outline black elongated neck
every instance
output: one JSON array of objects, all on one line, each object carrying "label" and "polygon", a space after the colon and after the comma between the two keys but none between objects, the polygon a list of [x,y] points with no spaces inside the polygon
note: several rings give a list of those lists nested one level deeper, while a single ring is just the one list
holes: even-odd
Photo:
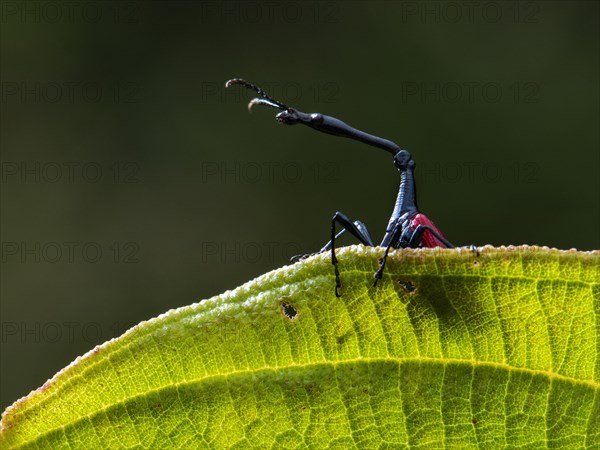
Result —
[{"label": "black elongated neck", "polygon": [[326,133],[349,138],[386,150],[394,155],[400,150],[399,146],[390,140],[378,137],[373,135],[351,127],[340,120],[329,116],[321,115],[320,119],[321,119],[317,126],[310,124],[314,128]]},{"label": "black elongated neck", "polygon": [[386,150],[395,156],[401,150],[399,146],[390,140],[378,137],[354,128],[339,119],[319,113],[304,113],[292,108],[288,108],[277,115],[276,117],[279,122],[289,125],[302,124],[324,133],[352,139]]},{"label": "black elongated neck", "polygon": [[418,210],[416,196],[416,186],[414,176],[414,168],[415,164],[412,160],[411,163],[407,165],[406,169],[400,171],[400,184],[393,212],[390,220],[390,224],[407,213],[416,213]]}]

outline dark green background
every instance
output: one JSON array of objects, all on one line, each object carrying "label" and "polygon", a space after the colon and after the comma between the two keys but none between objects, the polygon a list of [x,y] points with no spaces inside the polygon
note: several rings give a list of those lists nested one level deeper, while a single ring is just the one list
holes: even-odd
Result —
[{"label": "dark green background", "polygon": [[[302,128],[277,125],[273,110],[246,111],[250,91],[223,91],[224,81],[240,76],[268,87],[272,95],[305,111],[332,114],[362,129],[392,139],[411,151],[417,162],[420,206],[455,244],[534,244],[586,250],[600,248],[599,193],[599,39],[598,2],[561,2],[201,2],[2,2],[1,33],[2,268],[1,291],[1,407],[34,389],[75,358],[140,321],[231,289],[261,274],[284,265],[291,254],[317,250],[327,239],[330,218],[337,209],[366,222],[376,240],[380,240],[395,200],[398,176],[386,152]],[[103,250],[98,260],[80,253],[83,247]],[[94,168],[103,170],[96,183]]]}]

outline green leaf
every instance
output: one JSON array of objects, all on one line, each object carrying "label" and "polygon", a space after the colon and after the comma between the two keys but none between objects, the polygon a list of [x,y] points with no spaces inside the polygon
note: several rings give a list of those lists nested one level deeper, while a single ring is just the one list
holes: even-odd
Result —
[{"label": "green leaf", "polygon": [[334,279],[329,255],[323,255],[268,273],[228,293],[172,311],[139,325],[77,359],[40,388],[14,404],[3,415],[0,443],[3,448],[72,448],[121,447],[304,448],[308,447],[367,448],[395,447],[450,448],[600,448],[600,252],[561,251],[535,247],[483,248],[479,257],[469,250],[411,249],[392,251],[383,279],[375,288],[371,285],[383,249],[354,246],[338,250],[342,281],[342,298],[334,297]]}]

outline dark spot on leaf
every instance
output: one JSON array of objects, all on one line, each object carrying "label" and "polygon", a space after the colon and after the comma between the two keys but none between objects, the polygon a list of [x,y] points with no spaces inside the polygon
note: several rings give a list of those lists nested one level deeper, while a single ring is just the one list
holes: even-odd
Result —
[{"label": "dark spot on leaf", "polygon": [[475,425],[477,424],[477,420],[474,418],[472,418],[472,425],[476,426]]},{"label": "dark spot on leaf", "polygon": [[345,332],[345,333],[337,335],[335,339],[338,346],[343,346],[348,340],[352,335],[352,333],[350,332]]},{"label": "dark spot on leaf", "polygon": [[290,303],[283,301],[285,302],[281,302],[281,309],[283,314],[290,320],[295,320],[299,314],[297,309]]},{"label": "dark spot on leaf", "polygon": [[473,263],[474,266],[476,267],[480,266],[480,262],[478,260],[474,260]]},{"label": "dark spot on leaf", "polygon": [[396,281],[407,293],[412,294],[416,291],[416,287],[414,283],[408,280],[396,280]]}]

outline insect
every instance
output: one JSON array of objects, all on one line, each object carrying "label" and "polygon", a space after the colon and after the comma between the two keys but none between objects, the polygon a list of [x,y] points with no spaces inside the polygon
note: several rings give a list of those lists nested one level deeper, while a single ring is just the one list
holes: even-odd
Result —
[{"label": "insect", "polygon": [[[336,118],[318,113],[303,113],[269,97],[263,89],[242,79],[236,78],[226,82],[225,87],[240,85],[256,92],[260,96],[251,100],[248,105],[249,111],[258,104],[281,110],[276,116],[276,120],[287,125],[303,124],[318,131],[337,136],[351,138],[387,151],[392,154],[394,164],[400,173],[400,184],[394,208],[380,246],[386,248],[375,275],[374,287],[382,277],[388,254],[391,248],[400,248],[437,247],[450,248],[454,247],[428,217],[418,211],[416,197],[416,189],[414,176],[415,164],[410,153],[393,142],[356,129]],[[335,242],[344,232],[348,232],[365,246],[376,246],[367,228],[361,221],[351,221],[344,213],[336,212],[331,221],[331,239],[318,253],[330,251],[335,275],[335,296],[340,297],[339,290],[341,286],[340,275],[335,250]],[[343,228],[336,234],[337,223]]]}]

